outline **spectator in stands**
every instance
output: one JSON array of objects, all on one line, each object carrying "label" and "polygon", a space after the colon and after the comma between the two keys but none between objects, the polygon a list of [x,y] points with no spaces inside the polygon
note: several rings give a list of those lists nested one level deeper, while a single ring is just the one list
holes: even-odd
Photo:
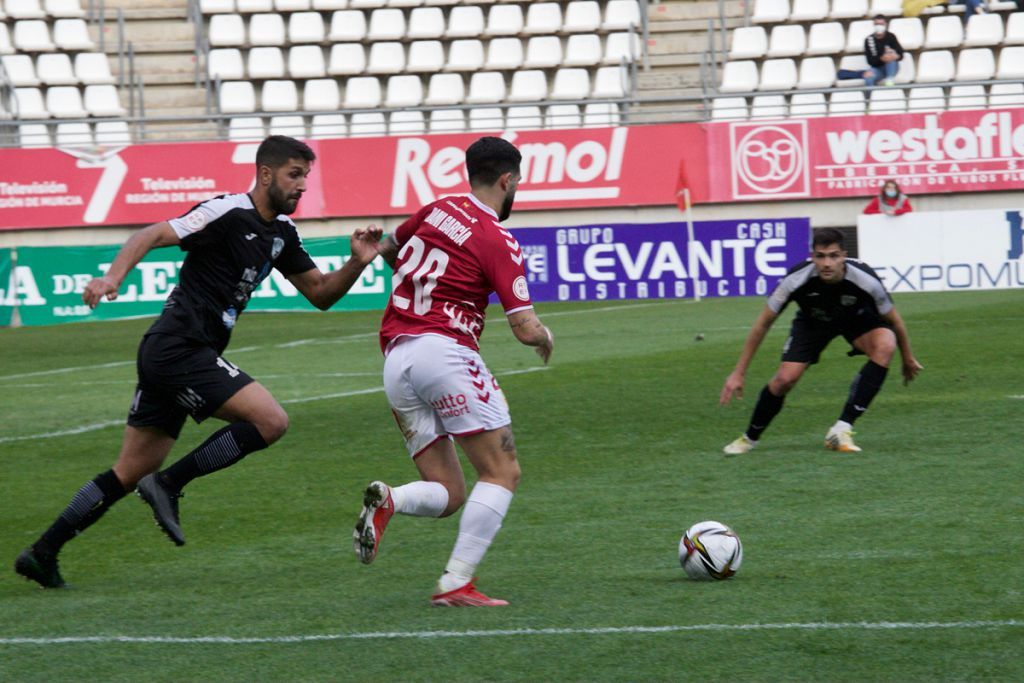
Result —
[{"label": "spectator in stands", "polygon": [[947,4],[947,0],[903,0],[902,7],[904,17],[917,17],[926,9],[930,7]]},{"label": "spectator in stands", "polygon": [[884,182],[879,193],[868,204],[863,211],[864,214],[884,214],[890,216],[896,216],[911,212],[913,210],[907,195],[903,193],[895,180],[889,179]]},{"label": "spectator in stands", "polygon": [[888,31],[887,19],[880,14],[874,17],[874,30],[865,40],[865,56],[871,69],[864,74],[867,87],[873,86],[879,81],[888,86],[894,85],[894,80],[899,68],[899,62],[903,57],[904,51],[896,36]]}]

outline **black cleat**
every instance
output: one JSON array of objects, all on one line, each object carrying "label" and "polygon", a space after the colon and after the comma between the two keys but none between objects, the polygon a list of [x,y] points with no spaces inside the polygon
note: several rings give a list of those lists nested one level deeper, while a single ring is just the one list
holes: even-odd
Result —
[{"label": "black cleat", "polygon": [[160,529],[178,546],[183,546],[185,541],[179,519],[178,500],[183,494],[169,489],[160,478],[158,473],[153,473],[139,480],[136,493],[152,508],[155,520]]},{"label": "black cleat", "polygon": [[43,588],[63,588],[66,584],[60,574],[56,556],[49,556],[38,553],[30,547],[26,549],[18,556],[14,565],[15,571],[27,579],[37,582]]}]

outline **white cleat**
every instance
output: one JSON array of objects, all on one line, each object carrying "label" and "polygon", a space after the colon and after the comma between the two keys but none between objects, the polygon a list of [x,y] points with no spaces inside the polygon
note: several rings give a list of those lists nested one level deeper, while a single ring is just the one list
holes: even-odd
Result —
[{"label": "white cleat", "polygon": [[863,450],[855,444],[852,437],[854,433],[851,429],[841,429],[831,428],[826,436],[825,445],[830,450],[841,452],[860,452]]},{"label": "white cleat", "polygon": [[744,454],[748,453],[756,447],[758,442],[749,439],[745,433],[723,448],[723,454],[730,456]]}]

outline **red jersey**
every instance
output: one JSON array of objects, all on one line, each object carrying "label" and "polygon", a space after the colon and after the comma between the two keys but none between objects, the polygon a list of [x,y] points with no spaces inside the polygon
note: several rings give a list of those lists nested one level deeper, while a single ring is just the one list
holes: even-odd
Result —
[{"label": "red jersey", "polygon": [[496,292],[506,315],[532,308],[523,264],[524,256],[516,239],[499,224],[496,213],[471,195],[444,198],[422,208],[398,227],[392,236],[399,247],[392,284],[393,292],[383,318],[380,335],[381,347],[386,351],[390,342],[404,335],[438,334],[452,338],[462,345],[477,350],[490,294]]}]

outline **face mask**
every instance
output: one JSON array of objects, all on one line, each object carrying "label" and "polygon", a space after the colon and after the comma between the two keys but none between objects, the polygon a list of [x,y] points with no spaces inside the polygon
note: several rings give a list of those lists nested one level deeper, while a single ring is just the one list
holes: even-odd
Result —
[{"label": "face mask", "polygon": [[897,197],[898,193],[896,190],[888,189],[886,189],[884,193],[887,197],[892,198],[893,198]]},{"label": "face mask", "polygon": [[874,29],[875,34],[878,35],[884,35],[886,31],[886,27],[883,25],[876,25]]}]

